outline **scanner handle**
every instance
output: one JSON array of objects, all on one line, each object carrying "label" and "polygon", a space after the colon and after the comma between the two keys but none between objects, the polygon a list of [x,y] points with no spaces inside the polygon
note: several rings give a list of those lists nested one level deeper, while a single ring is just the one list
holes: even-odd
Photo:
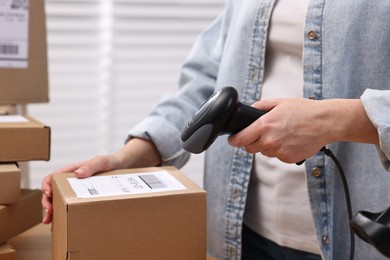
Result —
[{"label": "scanner handle", "polygon": [[236,112],[224,130],[223,134],[235,134],[247,127],[255,121],[260,117],[267,113],[268,112],[257,109],[245,104],[239,103]]}]

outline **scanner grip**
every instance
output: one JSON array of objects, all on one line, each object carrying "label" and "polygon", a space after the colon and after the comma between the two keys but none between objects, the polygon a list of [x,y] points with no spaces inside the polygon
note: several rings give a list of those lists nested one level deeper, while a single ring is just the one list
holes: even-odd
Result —
[{"label": "scanner grip", "polygon": [[223,134],[235,134],[247,127],[255,121],[260,117],[267,113],[264,111],[257,109],[245,104],[239,103],[236,112],[231,120],[229,120],[228,124],[224,130]]}]

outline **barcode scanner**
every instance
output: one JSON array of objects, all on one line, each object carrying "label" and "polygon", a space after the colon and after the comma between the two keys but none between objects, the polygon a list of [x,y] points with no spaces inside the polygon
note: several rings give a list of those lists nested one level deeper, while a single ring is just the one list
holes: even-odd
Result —
[{"label": "barcode scanner", "polygon": [[[226,134],[230,135],[237,133],[251,124],[256,120],[267,112],[260,110],[239,102],[237,90],[234,87],[228,86],[223,88],[222,88],[212,95],[194,114],[190,119],[182,133],[181,138],[183,142],[182,147],[189,152],[198,154],[208,149],[218,136]],[[300,166],[305,160],[295,163]]]},{"label": "barcode scanner", "polygon": [[390,259],[390,207],[385,210],[381,212],[375,213],[370,212],[366,211],[359,211],[354,217],[350,223],[352,229],[361,239],[375,247],[377,250]]},{"label": "barcode scanner", "polygon": [[198,154],[208,149],[218,136],[226,134],[235,134],[248,126],[260,117],[266,113],[266,112],[254,108],[238,101],[238,95],[237,91],[234,87],[229,86],[222,88],[212,95],[194,114],[190,119],[182,133],[181,138],[183,142],[182,147],[189,152]]}]

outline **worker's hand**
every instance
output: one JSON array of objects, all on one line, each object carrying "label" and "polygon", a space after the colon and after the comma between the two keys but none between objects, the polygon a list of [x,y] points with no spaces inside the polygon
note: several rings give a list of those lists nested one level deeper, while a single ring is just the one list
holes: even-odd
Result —
[{"label": "worker's hand", "polygon": [[328,114],[326,110],[319,101],[304,99],[292,98],[294,99],[276,99],[260,101],[253,104],[253,107],[269,112],[261,117],[252,124],[238,133],[229,137],[229,142],[232,146],[243,147],[250,153],[255,153],[260,152],[266,156],[272,157],[276,157],[282,161],[289,163],[295,163],[303,160],[313,155],[332,140],[332,128],[334,127],[329,125]]},{"label": "worker's hand", "polygon": [[229,142],[232,146],[243,147],[250,153],[260,152],[266,156],[275,157],[287,163],[293,163],[302,161],[318,152],[323,146],[335,141],[354,142],[375,144],[379,143],[378,131],[369,119],[360,99],[331,99],[318,101],[314,100],[298,98],[292,98],[290,99],[276,99],[259,101],[253,104],[253,107],[269,112],[261,117],[252,124],[238,133],[228,138]]},{"label": "worker's hand", "polygon": [[42,206],[44,210],[44,214],[43,223],[47,224],[51,222],[53,210],[52,203],[52,187],[51,182],[53,174],[73,172],[77,178],[85,178],[94,175],[95,173],[119,169],[132,168],[148,167],[160,165],[162,162],[162,158],[154,143],[151,141],[138,138],[132,138],[118,151],[114,155],[97,156],[91,159],[77,163],[69,165],[54,172],[44,178],[42,184]]},{"label": "worker's hand", "polygon": [[91,159],[77,163],[69,165],[54,172],[48,175],[43,179],[42,186],[42,192],[43,196],[41,201],[44,212],[43,224],[47,224],[51,223],[53,210],[52,203],[52,175],[62,173],[74,173],[76,177],[81,178],[85,178],[94,175],[95,173],[117,169],[122,168],[121,162],[114,156],[108,155],[106,156],[97,156]]}]

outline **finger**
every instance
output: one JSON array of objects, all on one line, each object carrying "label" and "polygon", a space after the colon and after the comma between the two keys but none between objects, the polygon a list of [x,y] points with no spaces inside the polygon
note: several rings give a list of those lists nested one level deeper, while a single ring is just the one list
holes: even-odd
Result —
[{"label": "finger", "polygon": [[271,110],[275,107],[280,103],[280,99],[264,99],[266,100],[261,100],[256,102],[252,104],[252,107],[265,111],[269,111]]},{"label": "finger", "polygon": [[44,177],[42,184],[41,191],[42,189],[42,197],[41,202],[43,210],[43,218],[42,223],[47,224],[51,223],[52,219],[52,213],[53,209],[52,204],[52,175],[55,174],[70,172],[74,172],[75,170],[79,169],[80,165],[82,165],[82,162],[78,163],[69,165],[57,170],[50,174]]},{"label": "finger", "polygon": [[42,220],[42,223],[45,224],[50,224],[52,221],[52,214],[47,213],[44,209],[44,216]]},{"label": "finger", "polygon": [[246,152],[247,150],[247,153],[249,153],[253,154],[259,152],[263,153],[263,150],[261,150],[258,144],[255,143],[257,142],[249,144],[245,146],[244,147]]},{"label": "finger", "polygon": [[[228,139],[229,144],[236,147],[246,146],[259,140],[261,136],[261,129],[262,121],[264,120],[263,118],[259,118],[253,123],[241,131],[236,134],[229,136]],[[267,115],[263,116],[264,117]]]},{"label": "finger", "polygon": [[80,168],[81,163],[75,163],[77,164],[73,164],[69,165],[57,170],[50,174],[46,176],[45,177],[42,182],[42,188],[41,186],[42,193],[46,194],[49,198],[50,197],[52,196],[52,192],[51,179],[53,174],[57,174],[61,173],[72,172],[78,168],[79,166]]},{"label": "finger", "polygon": [[47,197],[51,197],[52,195],[51,177],[52,176],[51,174],[46,176],[45,177],[42,182],[42,187],[41,189],[43,194],[47,196]]},{"label": "finger", "polygon": [[84,162],[79,162],[77,163],[71,164],[57,170],[53,172],[53,174],[64,173],[68,173],[73,172],[77,169],[82,166]]},{"label": "finger", "polygon": [[75,177],[81,178],[88,177],[94,174],[93,170],[90,170],[91,167],[89,161],[91,161],[92,160],[88,160],[84,161],[68,165],[53,172],[52,174],[65,173],[73,173],[77,176]]},{"label": "finger", "polygon": [[53,210],[52,204],[51,197],[48,197],[44,192],[42,196],[41,202],[43,209],[43,218],[42,222],[45,224],[49,224],[50,223],[52,218],[51,218]]},{"label": "finger", "polygon": [[112,169],[112,166],[110,162],[110,158],[106,156],[97,156],[93,158],[87,161],[86,161],[76,169],[74,170],[74,174],[79,178],[85,178],[93,175],[98,172],[107,171]]},{"label": "finger", "polygon": [[75,174],[77,178],[85,178],[93,175],[98,171],[97,167],[98,168],[93,162],[87,162],[81,166],[74,171],[74,175]]}]

